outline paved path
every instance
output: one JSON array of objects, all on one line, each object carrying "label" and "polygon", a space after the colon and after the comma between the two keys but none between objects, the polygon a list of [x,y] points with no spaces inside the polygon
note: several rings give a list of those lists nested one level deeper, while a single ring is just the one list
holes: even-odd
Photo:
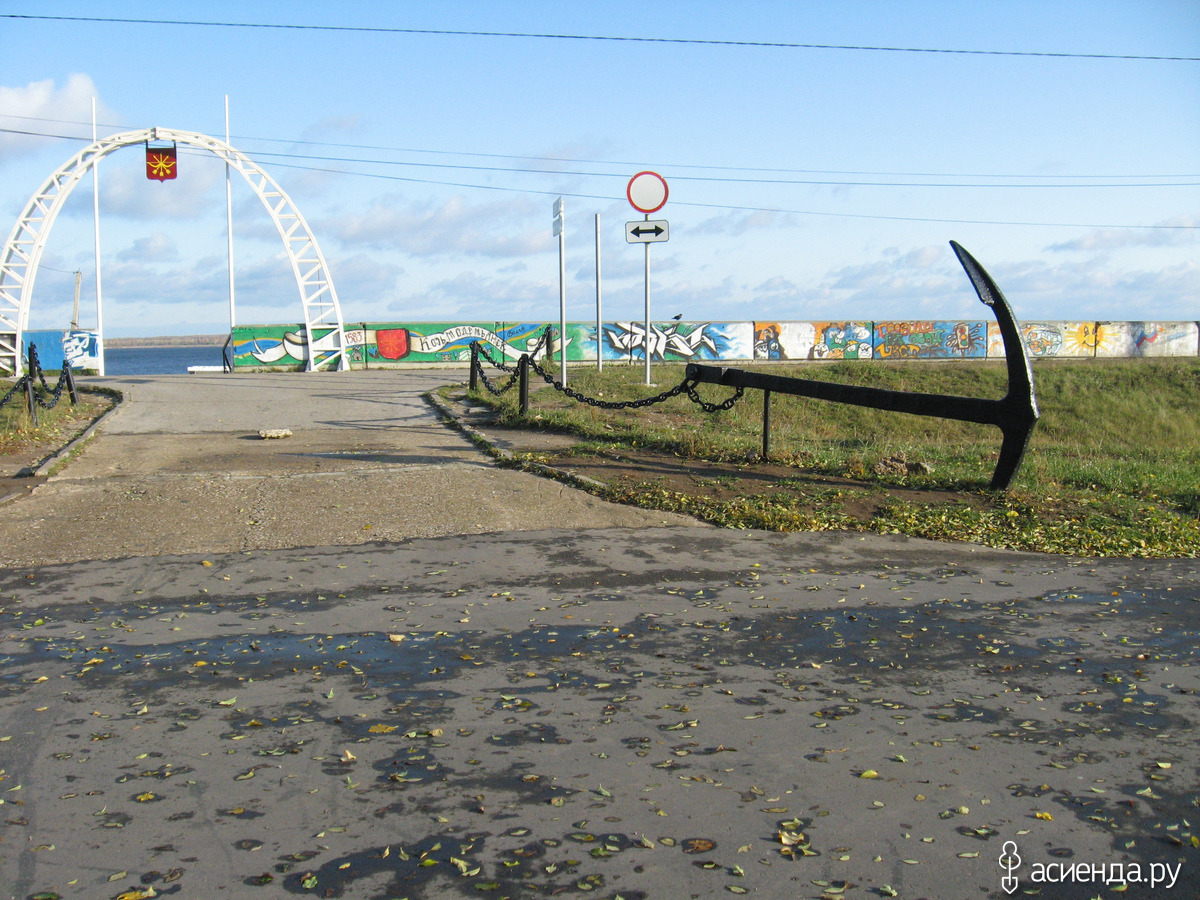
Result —
[{"label": "paved path", "polygon": [[[502,532],[550,527],[694,525],[693,519],[610,504],[556,482],[497,466],[460,433],[444,426],[421,394],[455,378],[455,372],[438,371],[166,376],[102,380],[124,392],[126,400],[81,454],[28,498],[0,507],[0,563],[25,564],[166,554],[354,544],[449,534]],[[260,440],[262,429],[288,429],[293,436],[279,440]]]},{"label": "paved path", "polygon": [[[122,556],[4,567],[0,585],[0,897],[206,897],[474,898],[540,896],[651,898],[1004,897],[1002,855],[1021,887],[1045,897],[1195,897],[1199,891],[1200,561],[1084,561],[874,535],[737,532],[710,528],[600,525],[608,506],[576,506],[574,523],[518,532],[453,533],[454,521],[495,471],[417,405],[396,404],[394,382],[274,376],[283,392],[320,388],[330,402],[306,420],[294,399],[245,412],[231,395],[221,405],[169,403],[193,425],[187,434],[157,435],[149,406],[170,383],[134,384],[133,403],[65,474],[0,512],[4,521],[46,497],[156,492],[115,509],[153,524],[136,504],[217,510],[175,488],[194,479],[231,502],[254,484],[265,510],[290,514],[305,482],[385,486],[390,477],[413,489],[441,470],[448,502],[426,505],[434,536],[368,542],[353,528],[343,545],[253,549],[236,544],[259,531],[210,532],[232,546]],[[261,426],[294,428],[295,438],[265,443],[247,437]],[[175,512],[174,530],[207,534],[204,517]],[[274,507],[261,500],[269,483],[291,501]],[[374,424],[405,421],[406,439]]]}]

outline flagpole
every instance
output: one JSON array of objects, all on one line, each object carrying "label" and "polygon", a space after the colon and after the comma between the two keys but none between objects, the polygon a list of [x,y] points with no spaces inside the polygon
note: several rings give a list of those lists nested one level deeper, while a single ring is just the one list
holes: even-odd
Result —
[{"label": "flagpole", "polygon": [[[93,160],[92,168],[93,186],[94,239],[95,271],[98,366],[98,376],[105,376],[105,355],[102,308],[101,269],[101,252],[100,235],[98,170],[99,154]],[[96,101],[94,96],[91,101],[92,123],[92,140],[94,145],[98,140],[96,117]]]},{"label": "flagpole", "polygon": [[[230,164],[227,159],[226,164],[227,234],[228,268],[229,318],[231,335],[236,322],[235,309],[235,288],[233,230],[231,189],[231,171]],[[225,138],[226,144],[231,146],[230,139],[229,116],[229,97],[225,94]]]}]

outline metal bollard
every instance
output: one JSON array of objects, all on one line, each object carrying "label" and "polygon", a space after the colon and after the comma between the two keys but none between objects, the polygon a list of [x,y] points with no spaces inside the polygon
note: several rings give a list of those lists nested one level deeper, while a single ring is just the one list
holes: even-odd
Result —
[{"label": "metal bollard", "polygon": [[473,391],[477,390],[478,384],[479,357],[478,342],[473,341],[470,345],[470,362],[469,389]]},{"label": "metal bollard", "polygon": [[762,446],[761,461],[766,462],[769,457],[770,431],[770,412],[771,390],[763,390],[763,413]]},{"label": "metal bollard", "polygon": [[522,417],[528,415],[529,401],[529,363],[530,359],[528,354],[522,354],[518,361],[518,370],[519,380],[518,384],[519,394],[519,412]]}]

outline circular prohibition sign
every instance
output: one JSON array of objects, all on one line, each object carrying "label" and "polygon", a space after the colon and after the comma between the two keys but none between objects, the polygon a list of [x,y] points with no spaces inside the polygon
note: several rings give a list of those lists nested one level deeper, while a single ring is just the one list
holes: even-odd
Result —
[{"label": "circular prohibition sign", "polygon": [[657,173],[650,171],[644,171],[633,176],[630,180],[627,187],[627,198],[632,206],[640,212],[648,214],[655,212],[662,208],[667,201],[669,191],[666,181]]}]

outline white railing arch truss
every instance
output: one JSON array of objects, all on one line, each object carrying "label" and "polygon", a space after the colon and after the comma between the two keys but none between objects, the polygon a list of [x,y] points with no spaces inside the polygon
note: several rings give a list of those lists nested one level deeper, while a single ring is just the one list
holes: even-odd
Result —
[{"label": "white railing arch truss", "polygon": [[121,148],[151,141],[170,141],[212,152],[238,171],[254,190],[272,218],[287,251],[303,305],[308,354],[307,367],[309,371],[325,368],[348,370],[343,321],[336,291],[323,255],[307,223],[282,188],[256,163],[226,142],[204,134],[161,128],[154,128],[115,134],[98,140],[83,148],[49,177],[27,203],[9,237],[0,260],[0,374],[22,374],[21,337],[26,330],[35,279],[48,234],[71,191],[99,159]]}]

